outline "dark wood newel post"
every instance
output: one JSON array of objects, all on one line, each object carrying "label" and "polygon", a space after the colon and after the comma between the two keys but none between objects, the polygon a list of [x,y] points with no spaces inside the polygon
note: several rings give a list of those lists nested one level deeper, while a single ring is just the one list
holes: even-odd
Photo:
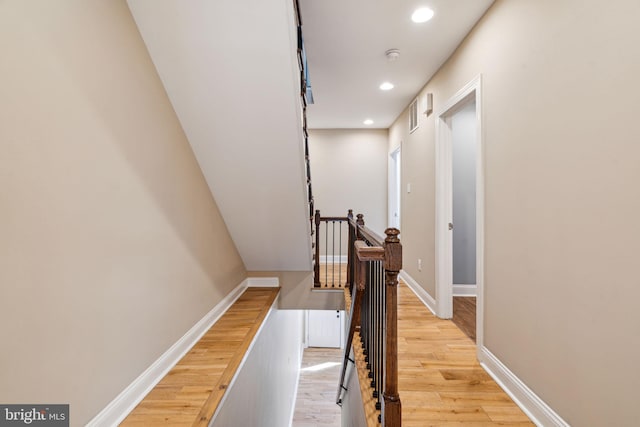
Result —
[{"label": "dark wood newel post", "polygon": [[364,218],[363,214],[357,214],[357,218],[356,222],[358,226],[358,228],[356,231],[356,237],[355,235],[356,240],[361,238],[359,228],[364,226],[365,225]]},{"label": "dark wood newel post", "polygon": [[401,427],[401,404],[398,392],[397,335],[397,298],[398,274],[402,267],[402,247],[398,238],[400,231],[394,228],[388,228],[385,232],[386,236],[384,247],[385,254],[384,261],[384,267],[386,271],[386,329],[385,333],[386,341],[386,352],[385,357],[386,365],[385,388],[383,394],[382,417],[382,425],[386,427]]},{"label": "dark wood newel post", "polygon": [[[364,218],[363,214],[357,214],[356,217],[356,224],[354,232],[354,244],[356,240],[360,240],[362,239],[360,231],[360,227],[363,227],[365,224],[363,217]],[[354,267],[355,269],[358,264],[356,259],[356,256],[354,253]]]},{"label": "dark wood newel post", "polygon": [[315,243],[314,266],[314,287],[320,287],[320,264],[319,259],[320,247],[319,242],[320,244],[320,235],[319,231],[321,219],[320,211],[316,209],[314,218],[315,226]]}]

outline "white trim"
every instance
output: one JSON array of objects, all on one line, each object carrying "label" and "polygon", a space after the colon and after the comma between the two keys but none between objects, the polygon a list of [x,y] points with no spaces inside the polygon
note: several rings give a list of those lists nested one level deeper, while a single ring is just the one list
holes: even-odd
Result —
[{"label": "white trim", "polygon": [[475,97],[476,111],[476,127],[477,152],[476,175],[476,295],[476,338],[478,354],[483,345],[484,309],[484,177],[484,139],[482,119],[483,115],[482,75],[478,75],[461,89],[444,104],[436,116],[436,298],[438,310],[438,316],[442,318],[452,318],[452,299],[453,295],[452,274],[452,234],[448,229],[448,223],[452,222],[451,183],[451,116],[469,100]]},{"label": "white trim", "polygon": [[247,280],[248,284],[247,287],[279,287],[279,279],[276,277],[248,277]]},{"label": "white trim", "polygon": [[337,288],[339,287],[333,288],[311,287],[311,291],[313,293],[340,293],[344,293],[344,288]]},{"label": "white trim", "polygon": [[478,75],[475,87],[476,105],[477,143],[476,184],[476,299],[476,343],[478,350],[484,346],[484,265],[485,237],[485,186],[484,181],[485,173],[484,150],[485,145],[484,141],[483,120],[483,99],[482,76]]},{"label": "white trim", "polygon": [[404,280],[410,288],[429,310],[436,316],[436,302],[430,294],[404,270],[401,270],[399,274],[400,278]]},{"label": "white trim", "polygon": [[482,366],[536,425],[546,427],[554,426],[561,427],[569,427],[569,424],[565,421],[547,404],[539,397],[523,382],[512,372],[494,355],[486,348],[486,347],[482,347],[479,351],[478,358]]},{"label": "white trim", "polygon": [[246,362],[249,356],[263,329],[270,319],[274,310],[278,303],[278,298],[275,298],[267,314],[260,325],[249,346],[245,352],[242,359],[226,389],[212,417],[209,422],[209,426],[214,422],[229,394],[228,391],[232,388],[236,381],[238,376]]},{"label": "white trim", "polygon": [[[401,176],[402,140],[399,145],[389,153],[388,160],[388,168],[387,172],[388,178],[387,205],[388,216],[387,221],[388,227],[395,227],[401,230],[401,209],[402,191]],[[396,225],[393,220],[395,212],[396,203],[397,201],[398,220]]]},{"label": "white trim", "polygon": [[231,306],[242,294],[251,280],[245,279],[176,342],[139,376],[130,384],[87,424],[87,427],[93,427],[114,426],[118,425],[171,369],[200,339],[211,327]]},{"label": "white trim", "polygon": [[436,120],[436,145],[435,149],[436,163],[436,224],[435,231],[436,249],[435,272],[436,286],[435,292],[437,312],[438,317],[445,319],[451,318],[453,313],[452,296],[452,234],[447,225],[452,222],[452,183],[451,116],[437,115]]},{"label": "white trim", "polygon": [[320,263],[323,264],[327,264],[327,259],[329,264],[334,263],[338,264],[339,263],[345,264],[348,262],[347,257],[347,255],[330,255],[326,256],[321,254],[320,259]]},{"label": "white trim", "polygon": [[[297,401],[297,396],[300,380],[302,362],[304,353],[304,349],[306,348],[306,344],[303,342],[300,349],[300,364],[298,367],[295,386],[293,395],[294,397],[290,415],[289,427],[292,427],[293,423],[293,419],[295,414],[295,410]],[[303,316],[306,315],[306,310],[302,310],[304,311]]]},{"label": "white trim", "polygon": [[304,340],[303,345],[304,343],[304,348],[308,348],[309,347],[308,342],[309,344],[309,310],[304,310],[304,322],[303,329],[304,333],[303,338]]},{"label": "white trim", "polygon": [[340,345],[340,349],[344,350],[346,345],[346,310],[339,310],[340,318],[340,338],[341,336]]},{"label": "white trim", "polygon": [[477,285],[467,284],[453,284],[453,296],[458,297],[477,297]]}]

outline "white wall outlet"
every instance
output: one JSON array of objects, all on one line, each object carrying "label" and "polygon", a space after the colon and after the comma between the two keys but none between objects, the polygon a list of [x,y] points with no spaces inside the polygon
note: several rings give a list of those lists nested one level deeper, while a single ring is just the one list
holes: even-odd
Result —
[{"label": "white wall outlet", "polygon": [[418,271],[422,271],[422,259],[418,259]]}]

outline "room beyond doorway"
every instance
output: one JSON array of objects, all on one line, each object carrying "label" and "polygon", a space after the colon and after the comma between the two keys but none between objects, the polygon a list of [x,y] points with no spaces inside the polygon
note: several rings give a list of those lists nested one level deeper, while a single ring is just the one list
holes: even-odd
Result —
[{"label": "room beyond doorway", "polygon": [[466,335],[475,342],[476,340],[476,297],[458,296],[453,296],[453,315],[452,320],[462,331]]}]

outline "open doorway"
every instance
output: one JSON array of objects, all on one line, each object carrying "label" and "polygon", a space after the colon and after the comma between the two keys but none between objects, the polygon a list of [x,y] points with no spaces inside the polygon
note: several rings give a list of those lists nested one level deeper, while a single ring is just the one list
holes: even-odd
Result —
[{"label": "open doorway", "polygon": [[476,103],[474,97],[465,104],[451,116],[452,152],[452,221],[453,225],[452,236],[452,251],[453,321],[465,334],[475,341],[476,331],[476,172],[477,145],[476,135]]},{"label": "open doorway", "polygon": [[483,187],[480,76],[472,81],[447,102],[437,116],[436,161],[437,192],[436,197],[437,220],[436,225],[436,297],[438,317],[450,318],[471,338],[480,344],[482,340],[483,216]]}]

